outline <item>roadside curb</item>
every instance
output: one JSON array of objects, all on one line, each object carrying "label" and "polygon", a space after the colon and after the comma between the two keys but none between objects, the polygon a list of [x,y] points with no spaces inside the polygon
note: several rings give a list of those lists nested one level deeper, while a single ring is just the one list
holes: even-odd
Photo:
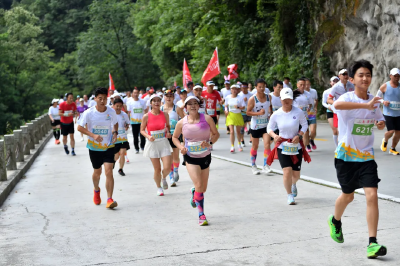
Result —
[{"label": "roadside curb", "polygon": [[[307,176],[301,174],[300,179],[311,183],[312,183],[325,186],[332,188],[338,189],[340,190],[341,188],[339,184],[337,183],[332,182],[320,179]],[[251,164],[249,163],[233,159],[222,156],[212,154],[212,157],[218,159],[242,165],[249,167],[251,167]],[[378,194],[378,198],[384,200],[391,201],[396,203],[400,203],[400,198],[396,198],[396,197],[379,193]],[[271,172],[277,174],[283,175],[283,171],[282,170],[272,169],[271,167]],[[366,195],[365,194],[363,189],[358,189],[355,192],[358,194]],[[262,170],[262,168],[258,166],[258,169]]]}]

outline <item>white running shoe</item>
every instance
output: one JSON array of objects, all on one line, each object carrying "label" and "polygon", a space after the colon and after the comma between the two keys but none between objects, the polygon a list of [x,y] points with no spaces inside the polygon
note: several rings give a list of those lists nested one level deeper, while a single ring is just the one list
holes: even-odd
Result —
[{"label": "white running shoe", "polygon": [[231,147],[230,152],[233,153],[235,152],[235,148],[233,147]]},{"label": "white running shoe", "polygon": [[163,189],[167,190],[168,188],[168,184],[166,178],[162,178],[162,185]]},{"label": "white running shoe", "polygon": [[243,150],[242,146],[240,145],[238,145],[238,148],[239,152],[242,152]]},{"label": "white running shoe", "polygon": [[268,165],[264,165],[263,170],[262,168],[262,173],[267,174],[269,174],[271,171],[270,167]]},{"label": "white running shoe", "polygon": [[158,188],[157,191],[157,196],[164,196],[164,192],[162,188]]},{"label": "white running shoe", "polygon": [[256,165],[254,165],[250,168],[252,168],[252,171],[253,175],[259,175],[260,173],[260,171],[258,170]]},{"label": "white running shoe", "polygon": [[288,200],[287,198],[288,205],[295,205],[296,204],[294,198],[295,197],[291,194],[288,194]]},{"label": "white running shoe", "polygon": [[176,184],[174,179],[172,179],[174,178],[170,179],[170,187],[176,187]]}]

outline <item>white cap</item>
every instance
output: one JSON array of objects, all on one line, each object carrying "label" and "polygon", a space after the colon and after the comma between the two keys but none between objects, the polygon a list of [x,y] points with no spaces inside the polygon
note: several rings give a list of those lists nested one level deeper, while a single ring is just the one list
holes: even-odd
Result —
[{"label": "white cap", "polygon": [[200,89],[198,88],[203,89],[202,86],[198,85],[197,85],[195,86],[194,86],[193,90]]},{"label": "white cap", "polygon": [[157,98],[162,99],[160,95],[157,94],[153,94],[149,99],[149,103],[150,103],[152,99]]},{"label": "white cap", "polygon": [[348,72],[347,69],[342,69],[339,71],[339,75],[343,74],[344,73]]},{"label": "white cap", "polygon": [[230,88],[233,89],[231,88],[236,88],[240,89],[240,86],[237,84],[232,85]]},{"label": "white cap", "polygon": [[390,75],[394,75],[399,74],[400,76],[400,70],[397,68],[393,68],[392,70],[391,68]]},{"label": "white cap", "polygon": [[213,81],[207,81],[206,84],[208,86],[215,85]]},{"label": "white cap", "polygon": [[330,80],[330,81],[334,81],[335,79],[340,80],[339,77],[335,76],[332,76]]},{"label": "white cap", "polygon": [[185,106],[187,102],[193,99],[194,99],[198,102],[200,102],[200,101],[197,97],[193,96],[188,96],[190,97],[187,97],[184,103]]},{"label": "white cap", "polygon": [[283,88],[280,93],[280,96],[281,100],[290,99],[294,100],[293,99],[293,93],[292,89],[288,88]]},{"label": "white cap", "polygon": [[53,105],[55,102],[59,102],[59,99],[53,99],[52,102]]},{"label": "white cap", "polygon": [[163,91],[167,90],[166,87],[163,87],[162,90]]},{"label": "white cap", "polygon": [[157,92],[157,95],[162,96],[164,94],[161,92]]},{"label": "white cap", "polygon": [[82,98],[80,98],[80,101],[84,101],[84,99]]}]

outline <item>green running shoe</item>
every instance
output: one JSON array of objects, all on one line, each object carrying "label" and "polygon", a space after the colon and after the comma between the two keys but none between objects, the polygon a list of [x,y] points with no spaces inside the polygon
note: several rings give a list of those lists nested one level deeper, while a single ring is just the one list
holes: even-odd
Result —
[{"label": "green running shoe", "polygon": [[342,228],[338,229],[336,227],[333,223],[332,221],[333,215],[330,215],[328,218],[328,224],[330,228],[330,234],[333,240],[339,243],[343,243],[344,241],[342,230]]},{"label": "green running shoe", "polygon": [[195,187],[191,188],[191,196],[190,203],[193,208],[196,208],[196,204],[194,200],[194,196],[195,188],[193,188]]},{"label": "green running shoe", "polygon": [[375,258],[379,256],[383,256],[387,254],[387,249],[385,246],[377,244],[378,243],[370,243],[370,244],[367,248],[367,257],[370,259]]}]

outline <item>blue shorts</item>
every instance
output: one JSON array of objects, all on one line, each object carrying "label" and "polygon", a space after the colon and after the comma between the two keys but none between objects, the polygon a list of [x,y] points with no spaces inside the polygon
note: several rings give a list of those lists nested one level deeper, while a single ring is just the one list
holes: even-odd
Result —
[{"label": "blue shorts", "polygon": [[308,125],[315,124],[317,123],[316,119],[308,119],[310,120],[306,120],[308,121]]}]

